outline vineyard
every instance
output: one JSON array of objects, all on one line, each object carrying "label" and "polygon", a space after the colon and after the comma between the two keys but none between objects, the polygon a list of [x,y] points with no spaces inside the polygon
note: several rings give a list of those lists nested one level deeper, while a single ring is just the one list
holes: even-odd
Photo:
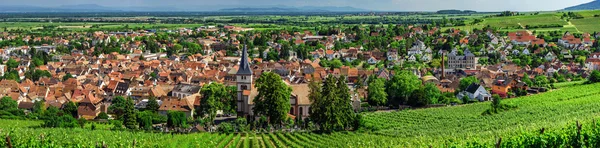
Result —
[{"label": "vineyard", "polygon": [[228,134],[218,134],[204,133],[177,135],[155,133],[133,132],[127,132],[104,130],[95,130],[76,128],[72,129],[52,128],[39,128],[40,122],[32,121],[6,120],[0,120],[0,139],[1,137],[0,147],[6,147],[7,143],[3,140],[9,135],[13,146],[16,147],[98,147],[104,145],[108,147],[149,147],[228,147],[232,148],[265,147],[269,148],[282,147],[372,147],[385,146],[392,147],[399,146],[401,143],[392,137],[350,132],[344,132],[329,134],[303,133],[270,133],[260,134],[250,133]]},{"label": "vineyard", "polygon": [[443,108],[436,108],[420,110],[411,110],[386,113],[369,113],[364,115],[365,128],[378,134],[391,136],[400,139],[409,143],[443,143],[453,141],[461,141],[482,140],[492,144],[498,137],[509,137],[532,131],[538,130],[543,128],[550,129],[562,128],[577,121],[588,121],[600,117],[600,84],[569,87],[545,93],[513,99],[504,100],[503,103],[509,104],[517,106],[517,109],[490,116],[481,116],[481,113],[490,108],[490,103],[480,103]]},{"label": "vineyard", "polygon": [[[370,113],[364,114],[364,128],[355,132],[339,132],[330,134],[304,133],[284,133],[280,132],[270,133],[243,133],[227,134],[203,133],[176,135],[157,133],[121,131],[113,131],[103,128],[92,130],[88,127],[68,129],[60,128],[40,128],[40,121],[11,120],[0,120],[0,148],[8,145],[5,139],[9,138],[13,147],[100,147],[104,145],[108,147],[222,147],[234,148],[263,147],[269,148],[282,147],[431,147],[492,147],[502,138],[500,145],[504,147],[564,147],[579,146],[596,147],[600,146],[600,125],[593,121],[600,116],[600,84],[567,87],[541,94],[514,99],[504,100],[503,103],[515,105],[516,109],[488,116],[481,116],[482,112],[489,108],[489,103],[479,103],[460,106],[403,111]],[[583,126],[578,127],[578,120]]]}]

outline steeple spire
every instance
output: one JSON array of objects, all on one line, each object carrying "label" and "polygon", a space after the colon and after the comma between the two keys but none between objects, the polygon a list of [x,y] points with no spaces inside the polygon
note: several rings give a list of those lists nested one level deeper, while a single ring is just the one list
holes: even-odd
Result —
[{"label": "steeple spire", "polygon": [[253,73],[248,62],[249,61],[248,58],[247,47],[245,43],[242,51],[242,55],[240,63],[239,68],[236,74],[239,75],[252,75]]}]

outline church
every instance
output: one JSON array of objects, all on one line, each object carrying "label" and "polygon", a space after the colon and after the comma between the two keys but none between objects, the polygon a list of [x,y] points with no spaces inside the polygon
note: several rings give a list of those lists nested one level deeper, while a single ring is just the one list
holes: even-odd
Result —
[{"label": "church", "polygon": [[[244,117],[249,118],[256,117],[253,112],[254,103],[253,100],[258,94],[257,90],[254,87],[254,77],[252,69],[251,69],[248,57],[247,48],[248,47],[244,46],[241,59],[239,63],[239,68],[236,74],[237,98],[237,113],[238,117]],[[294,118],[299,118],[303,119],[308,117],[309,115],[310,102],[308,98],[309,88],[307,84],[297,84],[291,85],[287,83],[292,89],[292,94],[290,98],[291,109],[290,110],[289,115]]]}]

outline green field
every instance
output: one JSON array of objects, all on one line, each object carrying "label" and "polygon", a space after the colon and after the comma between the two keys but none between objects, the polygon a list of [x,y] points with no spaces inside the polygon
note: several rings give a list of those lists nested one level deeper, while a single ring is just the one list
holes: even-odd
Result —
[{"label": "green field", "polygon": [[[47,22],[0,22],[0,30],[5,28],[9,30],[21,29],[26,30],[34,30],[41,29],[45,26],[55,26],[58,28],[63,28],[68,30],[77,31],[85,31],[90,29],[103,30],[118,29],[123,28],[127,26],[130,28],[137,28],[137,27],[149,29],[155,29],[166,28],[170,29],[177,28],[186,28],[199,27],[203,24],[161,24],[139,23],[87,23],[83,22],[79,23],[69,23],[51,22],[53,23]],[[97,25],[97,28],[90,28],[94,25]]]},{"label": "green field", "polygon": [[571,20],[572,24],[576,26],[579,31],[584,32],[591,33],[600,31],[600,18],[596,17],[588,17],[590,18],[579,19],[575,19]]},{"label": "green field", "polygon": [[[442,108],[436,108],[420,110],[412,110],[387,113],[370,113],[365,115],[366,127],[374,130],[375,133],[397,137],[409,143],[441,143],[449,141],[462,141],[466,139],[478,139],[492,143],[496,137],[511,137],[520,133],[538,130],[542,128],[551,129],[564,127],[568,124],[578,121],[588,121],[600,117],[600,84],[588,85],[569,87],[541,94],[524,97],[515,99],[505,100],[504,103],[510,104],[518,106],[519,108],[491,116],[482,116],[481,113],[490,108],[490,103],[482,103]],[[566,87],[580,82],[564,83]]]},{"label": "green field", "polygon": [[[522,140],[524,136],[532,136],[524,133],[534,133],[543,128],[549,131],[562,131],[569,128],[577,121],[588,124],[600,116],[600,84],[580,85],[580,82],[560,83],[561,88],[546,93],[502,101],[507,104],[515,105],[519,108],[492,115],[482,116],[482,112],[490,107],[489,103],[480,103],[449,107],[388,112],[364,113],[363,129],[355,132],[341,132],[330,134],[302,133],[258,133],[220,134],[202,133],[179,135],[140,132],[112,131],[108,130],[111,126],[103,125],[93,131],[87,126],[83,128],[68,129],[56,128],[40,128],[40,121],[0,120],[0,138],[5,139],[7,134],[10,135],[13,145],[17,147],[87,147],[104,143],[111,147],[131,147],[135,143],[139,147],[425,147],[429,146],[440,147],[456,146],[461,147],[473,147],[473,143],[482,144],[488,147],[494,144],[498,137],[514,140]],[[5,146],[6,142],[2,141],[0,147]],[[520,144],[509,142],[508,145]],[[541,135],[547,137],[552,135]]]},{"label": "green field", "polygon": [[501,31],[507,31],[512,32],[524,29],[522,28],[528,25],[532,26],[545,25],[561,25],[564,27],[541,28],[529,29],[530,31],[543,32],[556,31],[560,31],[565,32],[565,31],[582,33],[586,32],[589,33],[596,32],[600,32],[600,17],[595,17],[595,15],[600,15],[600,10],[595,10],[591,11],[577,11],[576,13],[581,15],[585,18],[581,19],[572,19],[568,22],[561,18],[563,12],[544,12],[537,15],[533,15],[530,13],[523,15],[518,16],[496,17],[492,17],[482,18],[485,20],[483,22],[476,24],[469,24],[473,20],[466,21],[468,25],[464,26],[452,27],[445,27],[442,29],[457,28],[463,30],[470,30],[474,28],[482,28],[487,25],[498,28]]},{"label": "green field", "polygon": [[495,27],[503,28],[510,27],[508,28],[520,27],[519,24],[524,25],[522,26],[531,25],[537,25],[554,24],[567,25],[567,21],[560,20],[560,17],[558,17],[553,14],[547,13],[548,14],[530,15],[517,16],[503,17],[498,17],[486,18],[483,24],[484,25],[489,25]]}]

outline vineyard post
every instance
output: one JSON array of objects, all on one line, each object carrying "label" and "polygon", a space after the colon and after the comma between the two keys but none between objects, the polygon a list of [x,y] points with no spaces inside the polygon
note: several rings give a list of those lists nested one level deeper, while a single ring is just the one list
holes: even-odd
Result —
[{"label": "vineyard post", "polygon": [[577,126],[576,124],[577,128],[577,136],[579,137],[581,133],[582,126],[579,122],[579,121],[576,122]]},{"label": "vineyard post", "polygon": [[13,148],[12,144],[11,143],[10,135],[8,134],[7,133],[6,139],[6,143],[8,148]]},{"label": "vineyard post", "polygon": [[44,135],[42,134],[40,135],[41,141],[41,145],[45,144],[44,143]]},{"label": "vineyard post", "polygon": [[133,147],[136,147],[136,140],[134,138],[133,143]]},{"label": "vineyard post", "polygon": [[580,142],[581,132],[582,126],[579,121],[576,122],[577,130],[577,138],[576,136],[577,140],[576,138],[577,144],[579,147],[580,145],[581,140]]},{"label": "vineyard post", "polygon": [[108,148],[105,142],[103,140],[102,144],[102,148]]},{"label": "vineyard post", "polygon": [[502,139],[500,136],[497,142],[495,147],[498,148],[502,147],[501,146]]}]

